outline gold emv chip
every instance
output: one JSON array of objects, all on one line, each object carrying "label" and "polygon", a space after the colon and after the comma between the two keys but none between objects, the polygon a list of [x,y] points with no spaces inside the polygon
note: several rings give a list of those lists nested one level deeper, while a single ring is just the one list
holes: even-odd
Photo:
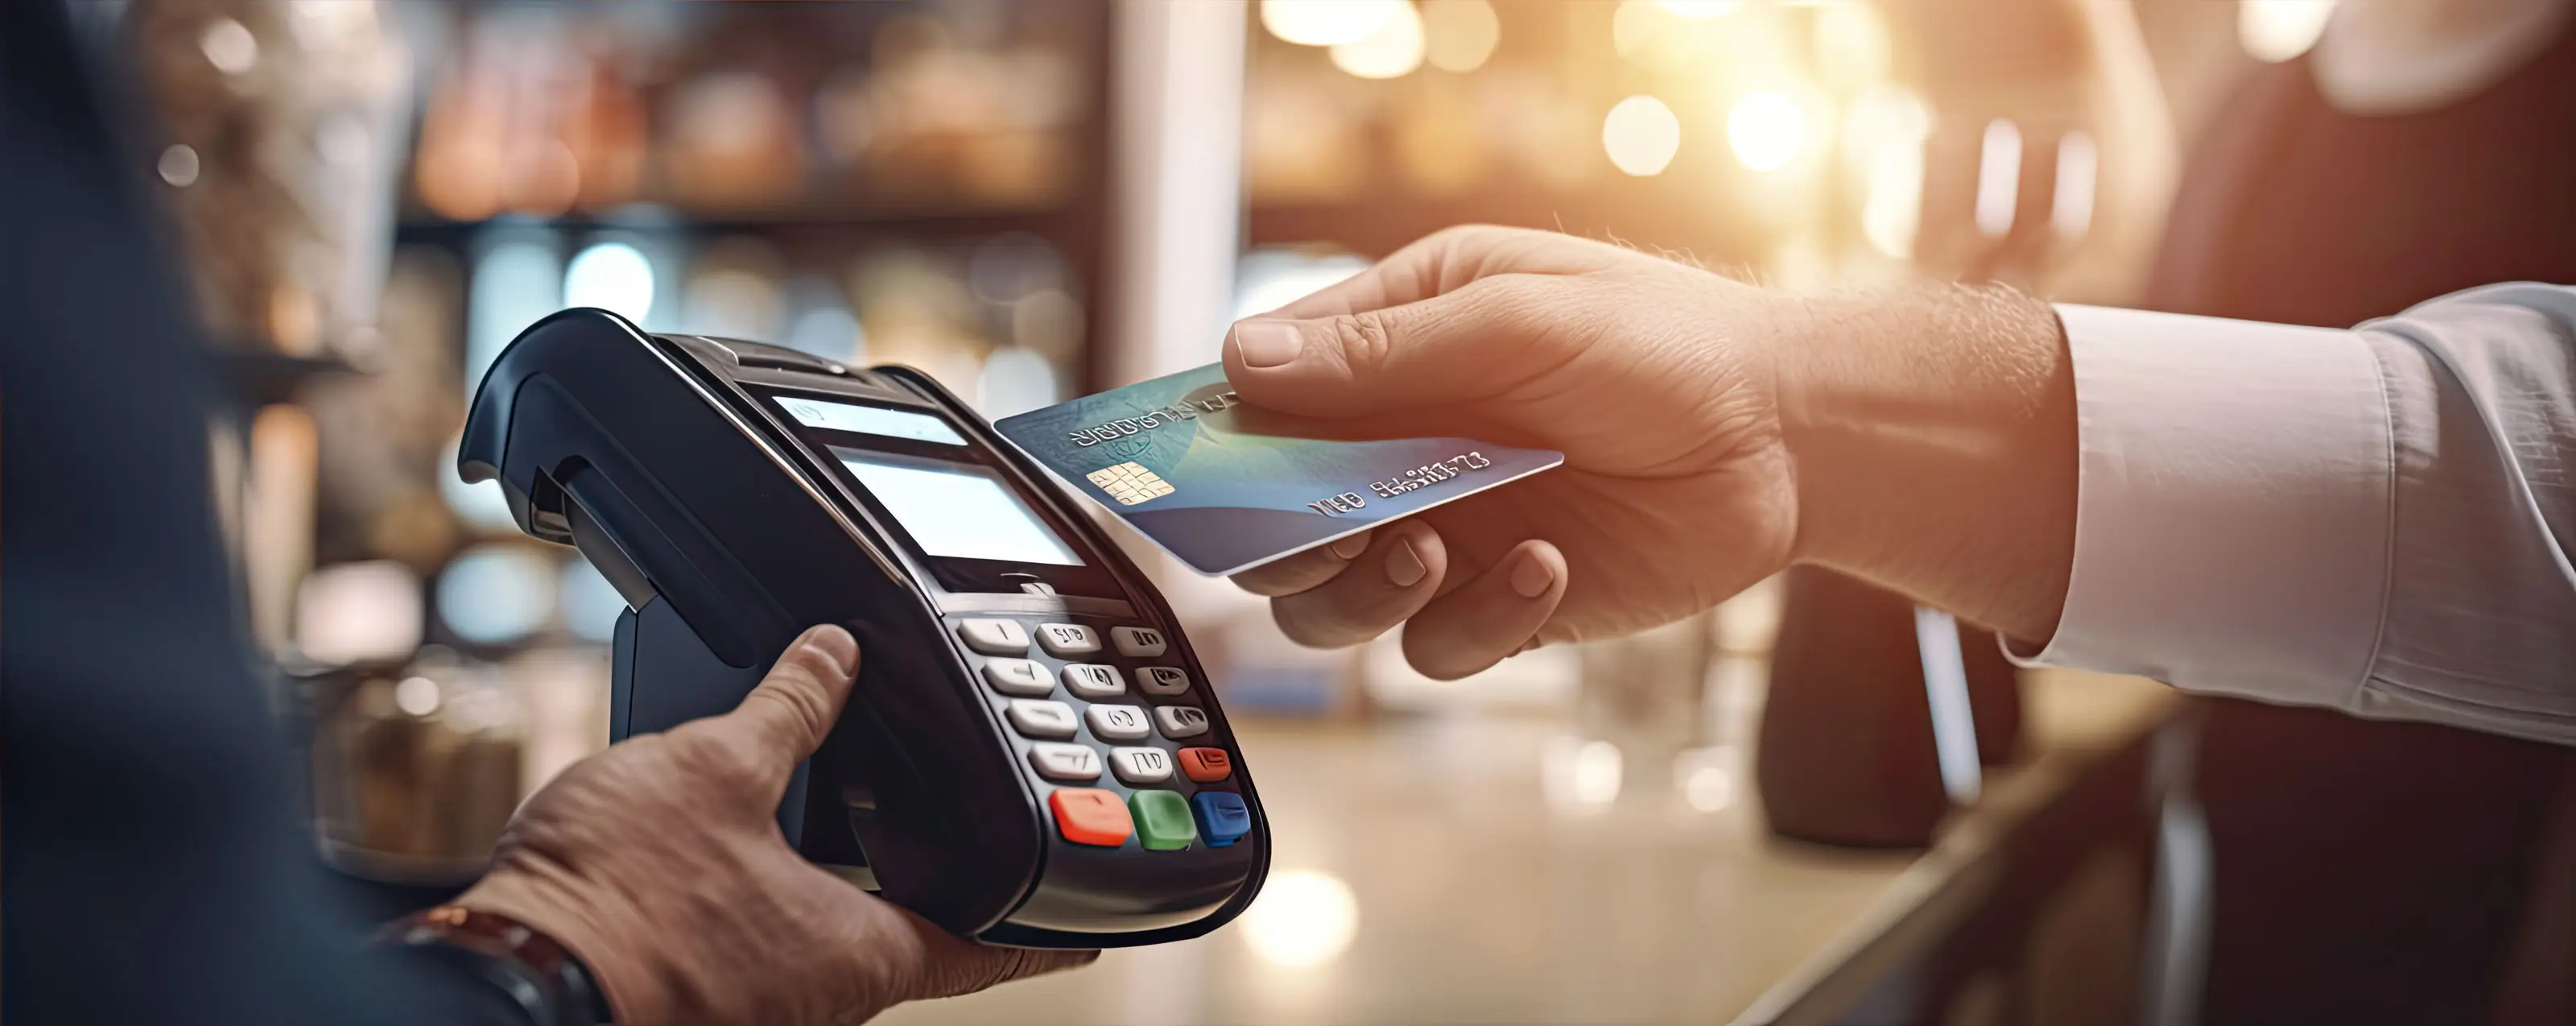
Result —
[{"label": "gold emv chip", "polygon": [[1122,505],[1136,505],[1174,492],[1175,488],[1152,471],[1132,460],[1087,474],[1087,479],[1104,490],[1109,496]]}]

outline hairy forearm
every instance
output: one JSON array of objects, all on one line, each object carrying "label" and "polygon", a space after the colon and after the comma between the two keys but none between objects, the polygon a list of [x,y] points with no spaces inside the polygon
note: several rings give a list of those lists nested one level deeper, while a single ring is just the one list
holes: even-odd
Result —
[{"label": "hairy forearm", "polygon": [[1795,468],[1799,508],[1796,558],[1872,580],[2027,641],[2043,642],[2054,632],[2065,597],[2074,538],[2078,467],[2073,377],[2061,328],[2049,304],[2008,288],[1916,285],[1785,298],[1793,323],[1778,377],[1783,428]]}]

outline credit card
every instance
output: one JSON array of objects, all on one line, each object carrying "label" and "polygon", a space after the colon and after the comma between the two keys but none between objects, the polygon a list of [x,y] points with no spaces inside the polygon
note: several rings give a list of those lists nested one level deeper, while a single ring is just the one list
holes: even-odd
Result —
[{"label": "credit card", "polygon": [[1366,438],[1365,421],[1294,417],[1241,402],[1219,363],[999,420],[996,430],[1078,493],[1089,496],[1194,570],[1213,577],[1231,574],[1560,465],[1563,453],[1505,446],[1459,437]]}]

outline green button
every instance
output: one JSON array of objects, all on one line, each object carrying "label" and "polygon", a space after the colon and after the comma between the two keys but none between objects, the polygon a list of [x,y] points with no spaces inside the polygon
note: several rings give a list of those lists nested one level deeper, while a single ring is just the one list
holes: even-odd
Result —
[{"label": "green button", "polygon": [[1129,804],[1143,847],[1153,850],[1177,850],[1186,848],[1197,836],[1194,820],[1182,795],[1170,790],[1138,790],[1130,795]]}]

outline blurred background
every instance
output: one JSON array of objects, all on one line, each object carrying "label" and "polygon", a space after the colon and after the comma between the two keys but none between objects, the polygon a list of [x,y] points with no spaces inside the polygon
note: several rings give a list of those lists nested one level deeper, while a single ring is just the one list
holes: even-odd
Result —
[{"label": "blurred background", "polygon": [[[563,306],[603,306],[652,329],[769,340],[837,360],[918,366],[997,417],[1213,361],[1227,323],[1335,281],[1422,234],[1465,221],[1565,230],[1796,287],[1924,275],[2006,279],[2066,301],[2136,301],[2182,167],[2245,76],[2304,53],[2335,10],[2330,0],[2003,0],[1936,4],[1774,0],[923,0],[856,3],[565,3],[135,0],[75,5],[99,42],[136,66],[154,122],[136,144],[236,376],[237,412],[218,432],[218,468],[251,624],[283,670],[277,704],[311,750],[312,819],[322,855],[391,909],[470,879],[515,802],[606,740],[607,641],[621,598],[571,551],[521,536],[493,484],[464,486],[453,467],[463,408],[486,365],[523,326]],[[1388,638],[1346,653],[1294,648],[1256,601],[1135,549],[1182,613],[1262,778],[1280,848],[1269,890],[1240,923],[1194,943],[1112,954],[1097,970],[895,1013],[895,1022],[2189,1021],[2197,1000],[2208,867],[2190,843],[2188,708],[2142,681],[2013,674],[1975,635],[1941,659],[1905,606],[1847,597],[1851,631],[1781,631],[1792,584],[1770,581],[1707,615],[1637,639],[1530,653],[1459,683],[1412,675]],[[1802,667],[1913,700],[1911,719],[1827,728],[1767,705],[1777,675]],[[1972,676],[1980,753],[1933,752],[1924,681]],[[1796,750],[1876,770],[1803,789]]]}]

